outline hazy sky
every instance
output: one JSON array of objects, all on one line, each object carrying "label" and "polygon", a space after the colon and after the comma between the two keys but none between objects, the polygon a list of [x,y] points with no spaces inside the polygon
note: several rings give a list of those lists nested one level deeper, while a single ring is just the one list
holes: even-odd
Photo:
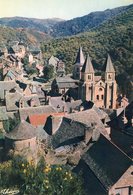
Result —
[{"label": "hazy sky", "polygon": [[22,16],[25,17],[46,18],[50,18],[55,17],[65,19],[70,19],[76,17],[85,15],[93,11],[104,10],[110,8],[112,8],[133,3],[133,0],[0,0],[0,17]]}]

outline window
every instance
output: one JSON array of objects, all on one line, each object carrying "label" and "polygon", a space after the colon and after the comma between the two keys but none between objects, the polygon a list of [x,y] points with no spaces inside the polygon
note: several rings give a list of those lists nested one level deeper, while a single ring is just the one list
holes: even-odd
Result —
[{"label": "window", "polygon": [[111,79],[112,78],[110,74],[108,75],[108,79]]},{"label": "window", "polygon": [[91,75],[88,75],[88,79],[91,80]]},{"label": "window", "polygon": [[102,88],[99,88],[99,91],[102,91]]},{"label": "window", "polygon": [[97,95],[97,100],[99,100],[99,95]]},{"label": "window", "polygon": [[104,96],[102,94],[101,97],[102,101],[104,98]]}]

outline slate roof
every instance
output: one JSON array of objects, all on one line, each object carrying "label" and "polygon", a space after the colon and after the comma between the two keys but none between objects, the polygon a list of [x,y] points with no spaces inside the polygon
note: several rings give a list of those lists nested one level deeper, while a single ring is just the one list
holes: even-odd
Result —
[{"label": "slate roof", "polygon": [[82,49],[82,47],[80,47],[78,52],[77,55],[76,59],[75,64],[78,64],[82,66],[83,65],[85,61],[84,56]]},{"label": "slate roof", "polygon": [[111,59],[109,53],[108,55],[106,64],[106,68],[105,72],[110,72],[114,73],[115,72]]},{"label": "slate roof", "polygon": [[0,107],[0,121],[8,120],[8,117],[6,111],[6,107],[4,106],[2,107]]},{"label": "slate roof", "polygon": [[133,159],[133,147],[132,149],[133,141],[133,136],[127,134],[125,130],[125,132],[123,132],[118,129],[111,129],[111,135],[110,133],[111,141],[116,145],[123,151],[132,159]]},{"label": "slate roof", "polygon": [[23,96],[21,99],[23,102],[24,107],[30,107],[30,101],[33,100],[35,101],[36,105],[36,106],[40,106],[40,104],[39,97],[36,95],[32,95],[30,96]]},{"label": "slate roof", "polygon": [[78,86],[79,85],[77,85],[75,80],[67,76],[63,76],[65,77],[58,77],[53,81],[52,86],[55,82],[57,84],[58,88],[62,89],[63,88],[74,88]]},{"label": "slate roof", "polygon": [[97,81],[101,80],[102,77],[100,76],[95,76],[95,82],[99,82]]},{"label": "slate roof", "polygon": [[5,95],[5,91],[10,91],[10,90],[15,88],[16,86],[18,90],[19,88],[16,83],[15,81],[0,81],[0,98],[3,99],[4,99]]},{"label": "slate roof", "polygon": [[22,94],[16,91],[15,93],[6,93],[5,100],[6,98],[6,107],[7,111],[14,111],[19,109],[19,101],[22,97]]},{"label": "slate roof", "polygon": [[[73,120],[65,117],[63,117],[62,121],[58,129],[55,134],[51,137],[51,142],[53,147],[55,148],[65,145],[70,145],[70,144],[78,142],[82,140],[83,139],[85,126],[79,122]],[[49,123],[49,126],[51,126],[51,123]],[[48,129],[48,125],[47,123],[47,127]]]},{"label": "slate roof", "polygon": [[54,110],[55,108],[58,112],[62,112],[63,110],[63,106],[66,112],[67,111],[66,108],[66,102],[62,100],[62,97],[58,96],[60,97],[50,97],[49,102],[49,106],[50,104],[53,108],[54,106]]},{"label": "slate roof", "polygon": [[25,121],[21,121],[20,124],[18,124],[15,128],[15,129],[10,132],[5,134],[5,137],[9,139],[16,140],[23,140],[30,139],[36,137],[36,130],[32,125]]},{"label": "slate roof", "polygon": [[118,148],[106,138],[101,134],[100,138],[99,139],[82,157],[82,158],[87,165],[88,165],[92,172],[93,172],[100,182],[104,187],[107,190],[116,183],[130,166],[132,162],[130,158],[129,158]]},{"label": "slate roof", "polygon": [[91,123],[96,123],[97,127],[100,132],[105,132],[105,129],[103,124],[100,119],[100,118],[96,112],[95,110],[92,109],[94,108],[87,110],[75,113],[68,114],[67,117],[68,118],[72,120],[77,121],[88,126],[91,126]]},{"label": "slate roof", "polygon": [[89,54],[86,58],[86,59],[81,70],[81,72],[86,73],[94,73],[94,69],[92,63],[90,59],[90,58]]},{"label": "slate roof", "polygon": [[66,101],[66,106],[68,113],[72,110],[70,109],[78,110],[79,112],[79,108],[82,103],[82,100],[75,100],[77,101],[67,102]]},{"label": "slate roof", "polygon": [[82,174],[84,189],[87,195],[108,195],[108,193],[99,181],[97,177],[94,174],[89,167],[85,162],[83,159],[81,159],[78,164],[73,170],[73,172],[77,173],[78,174],[82,173]]},{"label": "slate roof", "polygon": [[52,106],[46,105],[47,106],[32,107],[24,108],[20,108],[19,111],[21,120],[26,120],[29,115],[38,114],[49,113],[47,114],[51,113],[49,114],[54,113],[56,113],[56,111]]}]

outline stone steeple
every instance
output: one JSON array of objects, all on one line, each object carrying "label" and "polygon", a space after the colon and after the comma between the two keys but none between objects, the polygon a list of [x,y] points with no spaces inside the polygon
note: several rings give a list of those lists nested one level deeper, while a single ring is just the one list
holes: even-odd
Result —
[{"label": "stone steeple", "polygon": [[108,54],[106,66],[105,72],[111,73],[115,73],[115,72],[111,59],[109,54]]},{"label": "stone steeple", "polygon": [[90,59],[89,53],[88,56],[87,56],[82,68],[81,72],[84,73],[94,73],[94,69]]},{"label": "stone steeple", "polygon": [[78,52],[77,55],[76,60],[74,65],[73,74],[73,78],[79,80],[80,80],[81,76],[81,70],[85,60],[84,57],[83,50],[82,52],[82,47],[80,47]]},{"label": "stone steeple", "polygon": [[78,51],[75,64],[78,64],[82,66],[83,65],[85,60],[84,55],[82,49],[82,47],[80,45],[79,51]]}]

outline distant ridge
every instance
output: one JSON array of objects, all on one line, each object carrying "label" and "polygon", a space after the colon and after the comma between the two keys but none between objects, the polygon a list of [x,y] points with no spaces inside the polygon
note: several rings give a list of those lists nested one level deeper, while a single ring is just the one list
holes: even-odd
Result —
[{"label": "distant ridge", "polygon": [[51,36],[56,37],[60,37],[76,35],[76,34],[88,31],[100,25],[104,22],[120,14],[125,12],[129,9],[133,7],[133,4],[130,4],[132,5],[118,7],[118,8],[111,9],[107,9],[104,11],[100,11],[92,12],[87,15],[80,17],[75,18],[70,20],[65,20],[58,18],[39,19],[35,18],[19,17],[18,16],[14,17],[10,17],[0,18],[0,25],[2,26],[6,26],[14,28],[34,29],[35,30],[43,32],[50,35]]}]

